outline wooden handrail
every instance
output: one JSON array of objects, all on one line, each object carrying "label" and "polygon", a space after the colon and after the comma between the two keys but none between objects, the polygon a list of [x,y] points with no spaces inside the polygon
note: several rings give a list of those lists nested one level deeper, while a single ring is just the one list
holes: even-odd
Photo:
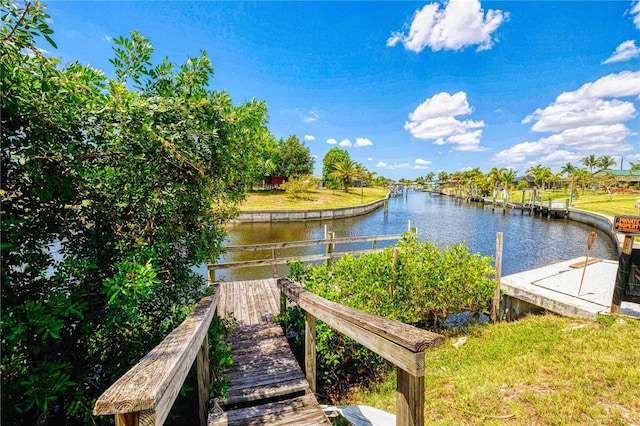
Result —
[{"label": "wooden handrail", "polygon": [[[219,269],[230,269],[244,267],[269,266],[273,266],[273,278],[277,277],[277,265],[283,264],[287,263],[291,259],[303,262],[310,262],[322,260],[326,260],[330,262],[335,259],[347,254],[358,256],[369,253],[375,253],[381,251],[377,246],[378,241],[395,240],[400,240],[404,234],[394,234],[365,236],[345,237],[335,238],[333,232],[328,233],[325,227],[325,238],[316,240],[308,240],[257,244],[247,245],[238,245],[224,246],[223,249],[228,252],[271,251],[271,256],[267,258],[239,261],[215,263],[208,263],[209,282],[213,284],[216,280],[215,275],[215,271]],[[317,245],[326,245],[326,250],[324,254],[319,254],[296,256],[290,256],[276,257],[276,250],[291,248],[319,246]],[[344,252],[333,252],[335,246],[339,244],[357,243],[360,242],[372,242],[371,249],[356,250]],[[411,231],[416,232],[415,229],[410,228]],[[327,238],[328,234],[332,236]]]},{"label": "wooden handrail", "polygon": [[424,425],[424,350],[444,344],[444,336],[424,330],[390,319],[366,313],[329,301],[306,290],[297,283],[281,277],[278,281],[279,290],[306,311],[305,362],[307,379],[311,385],[311,389],[315,392],[315,321],[320,320],[336,330],[346,335],[396,365],[397,382],[396,413],[396,424],[416,426]]},{"label": "wooden handrail", "polygon": [[341,257],[348,254],[356,256],[359,256],[364,254],[381,252],[384,249],[369,249],[365,250],[360,250],[345,252],[334,252],[322,254],[287,257],[280,257],[264,259],[259,259],[242,261],[226,262],[207,265],[209,270],[256,266],[262,266],[284,264],[292,259],[303,262],[308,262],[321,260],[334,259]]},{"label": "wooden handrail", "polygon": [[317,317],[326,315],[352,323],[377,335],[382,338],[393,342],[412,352],[421,352],[432,347],[440,346],[444,341],[444,336],[406,324],[396,320],[382,317],[357,310],[325,299],[306,290],[297,283],[293,282],[286,278],[278,278],[278,287],[290,300],[298,304],[301,308]]},{"label": "wooden handrail", "polygon": [[218,285],[214,285],[215,295],[203,297],[191,314],[158,345],[120,378],[98,398],[94,407],[93,415],[115,415],[117,426],[159,425],[163,424],[177,396],[192,365],[197,357],[199,395],[200,399],[200,425],[206,425],[209,397],[208,340],[207,333],[216,309],[219,298]]},{"label": "wooden handrail", "polygon": [[348,237],[330,238],[314,240],[308,240],[285,242],[269,243],[265,243],[249,245],[233,245],[224,247],[225,251],[230,252],[253,251],[279,249],[320,245],[329,244],[338,244],[362,242],[366,242],[376,240],[380,241],[387,240],[398,239],[402,238],[402,234],[391,234],[387,235],[364,236],[354,237]]}]

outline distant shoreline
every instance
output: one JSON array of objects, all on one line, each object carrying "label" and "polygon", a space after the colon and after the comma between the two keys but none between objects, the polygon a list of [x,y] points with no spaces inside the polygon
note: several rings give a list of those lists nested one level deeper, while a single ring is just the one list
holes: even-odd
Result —
[{"label": "distant shoreline", "polygon": [[234,223],[263,223],[274,222],[307,221],[325,220],[352,217],[363,215],[384,207],[387,202],[389,195],[385,198],[361,205],[335,208],[274,210],[248,211],[240,211],[239,215],[230,222]]}]

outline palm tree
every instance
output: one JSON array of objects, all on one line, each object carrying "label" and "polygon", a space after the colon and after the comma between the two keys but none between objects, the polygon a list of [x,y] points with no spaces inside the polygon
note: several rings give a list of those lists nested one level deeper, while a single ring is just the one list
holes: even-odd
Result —
[{"label": "palm tree", "polygon": [[517,176],[517,170],[511,169],[506,170],[506,168],[501,174],[500,178],[501,182],[504,186],[504,198],[508,200],[509,191],[509,187]]},{"label": "palm tree", "polygon": [[545,185],[544,185],[546,181],[551,181],[554,177],[554,176],[549,167],[544,167],[540,164],[526,170],[526,173],[532,175],[534,178],[536,185],[540,184],[543,190],[545,189]]},{"label": "palm tree", "polygon": [[597,161],[599,163],[597,164],[601,169],[605,170],[608,169],[612,166],[616,165],[616,161],[611,157],[607,155],[602,155],[604,156],[599,157]]},{"label": "palm tree", "polygon": [[581,161],[584,166],[589,168],[590,173],[594,174],[593,173],[593,168],[598,166],[598,158],[593,154],[589,154],[591,155],[582,158]]},{"label": "palm tree", "polygon": [[506,168],[502,168],[498,169],[497,167],[493,167],[488,173],[487,176],[488,180],[492,183],[493,191],[494,198],[497,194],[497,188],[498,184],[502,181],[502,176],[505,171],[506,173]]},{"label": "palm tree", "polygon": [[570,163],[566,163],[566,165],[561,169],[561,173],[564,174],[566,173],[571,178],[570,193],[569,206],[571,206],[572,202],[574,185],[575,175],[577,168]]},{"label": "palm tree", "polygon": [[630,171],[632,172],[636,171],[640,171],[640,162],[636,163],[632,162],[630,162]]},{"label": "palm tree", "polygon": [[356,169],[358,165],[355,161],[348,158],[346,158],[341,161],[334,163],[334,171],[330,174],[337,179],[342,182],[344,188],[344,192],[348,193],[348,187],[350,182],[352,178],[358,176],[360,171]]},{"label": "palm tree", "polygon": [[440,182],[447,183],[445,182],[449,180],[449,173],[445,171],[440,171],[438,174],[438,179]]}]

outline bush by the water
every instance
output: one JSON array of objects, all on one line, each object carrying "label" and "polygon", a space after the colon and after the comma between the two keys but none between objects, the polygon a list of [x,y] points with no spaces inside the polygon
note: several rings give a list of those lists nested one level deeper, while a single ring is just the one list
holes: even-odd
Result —
[{"label": "bush by the water", "polygon": [[[431,241],[420,241],[412,234],[407,234],[397,245],[397,260],[394,265],[395,248],[389,247],[378,253],[365,254],[357,258],[350,255],[345,256],[331,264],[311,265],[292,263],[290,278],[303,284],[307,290],[327,299],[362,311],[393,319],[419,327],[439,330],[447,316],[467,311],[487,312],[497,282],[493,278],[495,272],[491,264],[493,258],[471,253],[463,243],[441,249]],[[386,367],[382,359],[358,344],[320,323],[317,333],[318,380],[326,395],[342,391],[347,383],[356,383],[359,379],[373,379]]]}]

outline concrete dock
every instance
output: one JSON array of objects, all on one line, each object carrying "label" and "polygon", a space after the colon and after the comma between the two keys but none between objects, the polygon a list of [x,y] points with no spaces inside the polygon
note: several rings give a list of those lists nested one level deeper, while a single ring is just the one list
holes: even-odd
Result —
[{"label": "concrete dock", "polygon": [[[584,257],[566,261],[539,268],[506,276],[501,279],[501,288],[506,295],[505,302],[505,316],[513,318],[517,318],[526,312],[546,310],[568,317],[594,319],[600,314],[609,314],[618,267],[618,262],[610,260],[599,260],[584,267]],[[640,304],[622,302],[620,312],[621,314],[640,318]],[[580,294],[578,292],[582,279],[582,286]]]}]

